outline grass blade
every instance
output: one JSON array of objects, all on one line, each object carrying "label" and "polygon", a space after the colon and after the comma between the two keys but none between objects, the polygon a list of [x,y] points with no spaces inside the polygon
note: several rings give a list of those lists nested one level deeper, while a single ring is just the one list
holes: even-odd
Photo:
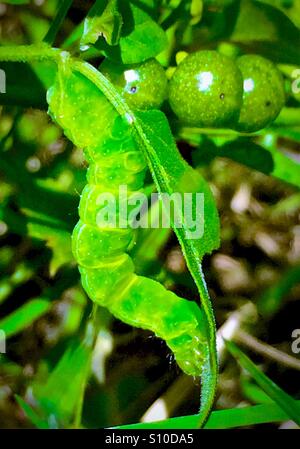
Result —
[{"label": "grass blade", "polygon": [[46,313],[50,309],[51,303],[46,299],[40,298],[36,298],[23,305],[9,315],[4,318],[0,321],[0,328],[5,334],[6,338],[10,337],[22,331],[28,327],[36,320]]},{"label": "grass blade", "polygon": [[68,11],[72,4],[73,0],[63,0],[60,5],[58,9],[57,13],[46,35],[43,40],[44,42],[50,44],[48,45],[52,45],[54,42],[59,29],[63,22],[68,12]]},{"label": "grass blade", "polygon": [[257,383],[270,397],[275,402],[284,410],[289,417],[299,425],[300,425],[300,405],[289,395],[285,392],[276,384],[271,380],[260,370],[257,367],[233,342],[226,341],[227,348],[231,354],[235,357],[242,367],[248,371],[252,375],[254,379]]},{"label": "grass blade", "polygon": [[[279,422],[290,419],[289,418],[288,414],[279,406],[275,403],[261,405],[249,406],[241,408],[236,408],[212,412],[205,426],[205,429],[230,429],[240,427],[252,426],[253,425]],[[194,428],[199,418],[199,415],[190,415],[186,416],[178,417],[156,422],[148,423],[140,423],[115,427],[117,429],[189,429]],[[300,401],[295,402],[300,406]]]}]

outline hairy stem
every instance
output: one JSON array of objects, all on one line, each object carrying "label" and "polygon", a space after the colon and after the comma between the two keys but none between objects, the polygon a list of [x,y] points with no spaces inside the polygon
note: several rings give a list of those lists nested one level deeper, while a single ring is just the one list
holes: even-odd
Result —
[{"label": "hairy stem", "polygon": [[0,61],[19,62],[49,61],[50,60],[57,62],[61,56],[61,49],[52,48],[45,43],[40,43],[42,44],[32,45],[8,46],[0,46]]}]

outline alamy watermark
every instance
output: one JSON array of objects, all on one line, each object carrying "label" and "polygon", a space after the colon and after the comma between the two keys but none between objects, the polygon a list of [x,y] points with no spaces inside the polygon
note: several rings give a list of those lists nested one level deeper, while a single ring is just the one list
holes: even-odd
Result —
[{"label": "alamy watermark", "polygon": [[294,69],[292,73],[292,80],[293,78],[292,85],[292,92],[295,94],[299,94],[300,92],[300,68],[296,69]]},{"label": "alamy watermark", "polygon": [[300,329],[294,329],[291,336],[292,336],[293,341],[291,347],[292,352],[295,354],[299,354],[300,352]]},{"label": "alamy watermark", "polygon": [[0,354],[5,354],[6,352],[6,335],[4,331],[0,329]]},{"label": "alamy watermark", "polygon": [[0,94],[2,93],[6,93],[6,74],[4,70],[2,69],[0,69]]},{"label": "alamy watermark", "polygon": [[99,228],[119,228],[123,229],[129,227],[133,229],[142,228],[168,228],[173,227],[177,229],[184,228],[186,232],[187,237],[191,239],[198,239],[202,237],[204,233],[204,194],[199,192],[195,193],[183,193],[175,192],[171,194],[163,193],[153,193],[149,196],[142,192],[130,192],[126,185],[120,185],[117,193],[101,192],[96,199],[96,223]]}]

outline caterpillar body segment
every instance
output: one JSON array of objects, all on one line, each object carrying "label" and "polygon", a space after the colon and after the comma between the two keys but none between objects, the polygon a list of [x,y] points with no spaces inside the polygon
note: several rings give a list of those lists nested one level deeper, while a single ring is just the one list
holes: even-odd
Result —
[{"label": "caterpillar body segment", "polygon": [[[100,305],[108,308],[112,314],[124,322],[134,326],[153,331],[156,335],[164,339],[174,353],[177,363],[185,373],[195,376],[201,376],[202,366],[208,355],[206,322],[199,307],[194,303],[179,297],[154,280],[135,274],[133,262],[127,252],[133,241],[133,231],[130,225],[128,216],[121,215],[120,208],[119,187],[124,184],[132,195],[138,194],[143,187],[146,168],[146,162],[133,137],[130,123],[118,114],[99,89],[79,73],[65,70],[58,73],[56,83],[48,92],[49,113],[63,129],[65,133],[76,146],[83,148],[89,166],[87,174],[87,184],[82,193],[79,208],[79,219],[72,236],[73,253],[78,263],[83,286],[90,298]],[[103,224],[99,218],[101,207],[99,200],[102,194],[111,195],[117,211]]]}]

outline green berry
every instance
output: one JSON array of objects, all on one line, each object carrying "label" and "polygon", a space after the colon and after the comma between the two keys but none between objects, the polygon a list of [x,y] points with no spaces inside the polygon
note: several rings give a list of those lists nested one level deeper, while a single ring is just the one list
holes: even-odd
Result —
[{"label": "green berry", "polygon": [[101,72],[112,82],[131,107],[135,109],[153,109],[158,108],[161,106],[167,95],[167,78],[163,67],[154,59],[150,59],[141,64],[129,65],[116,64],[108,60],[105,60],[100,67]]},{"label": "green berry", "polygon": [[243,89],[242,76],[234,61],[230,58],[215,51],[199,51],[188,56],[181,62],[175,71],[170,81],[169,92],[169,101],[172,109],[179,119],[188,125],[202,127],[217,127],[232,126],[238,118],[240,109],[242,104],[242,97]]},{"label": "green berry", "polygon": [[259,55],[244,55],[237,59],[237,64],[243,76],[244,93],[243,94],[243,104],[240,113],[240,115],[236,129],[243,132],[254,132],[267,126],[277,117],[285,102],[284,82],[280,72],[272,62]]}]

